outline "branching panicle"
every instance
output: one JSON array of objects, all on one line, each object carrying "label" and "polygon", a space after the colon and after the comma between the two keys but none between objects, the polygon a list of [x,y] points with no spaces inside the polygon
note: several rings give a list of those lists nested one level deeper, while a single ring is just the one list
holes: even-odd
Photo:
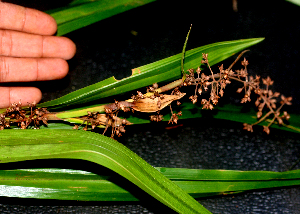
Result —
[{"label": "branching panicle", "polygon": [[[277,109],[277,100],[280,94],[279,92],[273,92],[270,88],[274,83],[269,76],[261,81],[265,87],[261,88],[260,76],[249,76],[247,70],[249,63],[245,57],[241,63],[243,68],[234,72],[231,68],[246,51],[243,51],[231,65],[226,69],[221,65],[217,74],[213,72],[209,64],[208,55],[206,54],[202,54],[203,57],[202,64],[206,64],[210,71],[210,75],[205,75],[199,67],[196,71],[193,69],[189,69],[184,82],[182,86],[188,86],[195,85],[195,93],[188,98],[195,104],[198,100],[198,96],[202,94],[202,92],[210,90],[210,95],[208,99],[201,99],[202,109],[213,109],[218,102],[218,99],[224,95],[224,90],[227,84],[230,84],[232,80],[240,82],[244,85],[236,91],[240,93],[244,91],[244,95],[240,102],[242,103],[251,102],[251,93],[253,90],[257,97],[255,104],[258,108],[257,117],[258,121],[253,124],[244,124],[244,129],[253,132],[253,126],[264,121],[269,121],[268,125],[263,129],[268,135],[270,131],[269,127],[275,122],[281,125],[284,120],[288,120],[290,117],[285,110],[282,115],[280,111],[284,104],[291,105],[292,97],[285,98],[282,94],[281,97],[280,105]],[[272,115],[274,117],[270,120],[266,120]],[[264,112],[266,108],[268,112]]]},{"label": "branching panicle", "polygon": [[46,115],[49,113],[46,108],[36,108],[36,103],[33,103],[29,104],[29,111],[28,109],[26,110],[22,108],[22,103],[20,102],[18,103],[14,103],[9,107],[8,107],[4,113],[0,114],[0,130],[2,130],[5,128],[9,128],[11,124],[15,124],[22,129],[25,129],[29,127],[33,127],[38,129],[41,125],[48,125],[48,119]]},{"label": "branching panicle", "polygon": [[120,110],[126,112],[130,111],[132,104],[125,101],[114,101],[116,102],[106,105],[104,109],[105,113],[106,114],[102,114],[98,112],[87,112],[87,115],[79,118],[77,118],[83,121],[81,125],[75,125],[72,129],[77,129],[81,126],[85,124],[85,126],[83,130],[87,131],[90,125],[92,130],[99,126],[104,126],[105,128],[103,133],[104,135],[110,126],[112,130],[111,135],[112,139],[115,135],[119,137],[125,132],[125,125],[127,125],[132,124],[125,119],[118,118],[117,115]]},{"label": "branching panicle", "polygon": [[[218,103],[220,98],[224,96],[224,92],[227,85],[233,80],[241,83],[242,87],[238,88],[236,92],[244,94],[241,100],[241,103],[251,102],[252,92],[256,95],[255,104],[257,108],[256,114],[257,120],[254,124],[243,124],[245,130],[253,132],[253,126],[266,121],[268,124],[263,126],[263,131],[269,135],[270,131],[269,127],[274,123],[282,124],[291,117],[286,111],[281,112],[283,105],[291,105],[292,97],[286,97],[278,92],[274,92],[270,89],[274,82],[270,77],[260,79],[260,76],[249,76],[247,69],[249,62],[244,58],[241,62],[243,68],[235,71],[232,70],[233,65],[239,60],[246,51],[243,51],[231,65],[226,70],[223,65],[219,66],[218,72],[214,73],[209,64],[208,54],[202,53],[203,60],[200,62],[208,67],[209,74],[205,74],[199,67],[196,69],[189,69],[183,78],[175,81],[159,88],[157,82],[147,88],[146,95],[139,91],[128,100],[124,101],[116,101],[113,103],[105,105],[104,109],[105,113],[93,112],[87,112],[86,116],[75,118],[82,121],[82,125],[75,125],[72,129],[76,129],[85,124],[82,130],[88,130],[89,125],[92,130],[100,126],[105,127],[103,134],[111,127],[111,137],[117,136],[120,137],[125,131],[125,125],[131,124],[130,122],[117,116],[120,111],[126,112],[131,111],[136,111],[150,113],[155,112],[156,114],[150,116],[151,121],[159,122],[163,120],[163,115],[159,112],[166,107],[169,106],[171,113],[169,123],[173,124],[177,124],[179,117],[182,116],[182,112],[173,112],[171,104],[175,100],[177,105],[182,104],[178,101],[186,94],[179,91],[182,86],[191,86],[195,87],[194,93],[188,97],[195,104],[204,91],[209,92],[209,97],[201,99],[202,108],[212,110]],[[30,104],[27,110],[23,109],[20,102],[18,103],[13,103],[4,113],[0,114],[0,129],[9,128],[12,123],[17,124],[21,129],[25,129],[30,126],[36,128],[43,124],[47,125],[49,113],[46,108],[37,108],[35,103]],[[163,93],[172,89],[170,94]]]},{"label": "branching panicle", "polygon": [[[160,88],[159,89],[156,83],[154,85],[147,88],[147,94],[144,94],[138,91],[137,94],[132,96],[132,109],[142,112],[156,112],[157,114],[150,116],[150,120],[157,122],[163,120],[163,116],[158,112],[167,106],[170,106],[171,116],[169,123],[178,123],[178,118],[182,113],[180,112],[174,113],[171,106],[171,103],[176,100],[177,104],[180,105],[179,99],[183,97],[185,93],[180,92],[179,88],[183,86],[195,86],[195,93],[188,98],[195,104],[204,91],[209,91],[209,99],[201,99],[202,108],[211,110],[219,103],[219,98],[224,96],[224,92],[227,85],[231,83],[232,80],[242,83],[242,87],[238,88],[236,92],[240,93],[244,92],[243,98],[241,99],[241,103],[251,102],[252,90],[257,96],[255,104],[258,108],[257,116],[258,120],[255,124],[244,124],[244,129],[253,132],[253,126],[267,120],[272,114],[274,119],[268,120],[269,124],[262,129],[267,133],[270,133],[269,126],[275,122],[282,125],[284,120],[288,120],[290,116],[285,111],[282,115],[280,111],[284,104],[290,105],[292,98],[286,98],[282,95],[280,105],[277,109],[276,105],[277,99],[281,93],[276,92],[274,93],[270,90],[270,86],[273,85],[273,81],[268,77],[261,82],[266,86],[262,89],[260,77],[256,75],[255,77],[248,75],[247,67],[250,63],[245,58],[241,61],[242,69],[234,71],[231,69],[247,50],[242,52],[232,64],[226,69],[221,65],[217,73],[214,73],[209,64],[208,54],[202,53],[203,60],[200,63],[206,64],[209,70],[210,74],[205,74],[199,67],[196,69],[189,69],[181,81],[178,80]],[[164,91],[172,89],[170,88],[174,88],[170,95],[162,94],[158,91]],[[169,97],[174,95],[178,97]],[[266,108],[268,111],[264,112]]]}]

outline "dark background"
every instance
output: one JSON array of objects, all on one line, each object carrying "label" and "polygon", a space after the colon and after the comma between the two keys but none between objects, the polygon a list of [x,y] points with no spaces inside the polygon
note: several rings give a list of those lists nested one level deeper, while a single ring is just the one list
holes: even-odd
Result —
[{"label": "dark background", "polygon": [[[243,0],[238,2],[238,12],[233,11],[231,1],[212,1],[159,1],[128,11],[66,35],[76,43],[78,53],[69,61],[70,71],[67,77],[61,80],[26,84],[38,86],[43,92],[43,101],[47,101],[107,78],[113,76],[119,79],[129,76],[132,68],[147,64],[181,52],[188,29],[193,24],[187,48],[189,49],[216,42],[257,37],[265,37],[264,41],[252,47],[245,55],[249,62],[249,73],[265,77],[269,76],[275,81],[273,89],[287,96],[293,96],[293,105],[285,109],[290,112],[299,113],[299,69],[300,7],[282,0],[274,1]],[[270,135],[263,134],[260,127],[256,128],[254,134],[243,131],[240,123],[209,119],[194,119],[179,122],[183,125],[176,129],[165,129],[166,124],[136,126],[128,127],[125,136],[119,140],[143,158],[153,166],[178,167],[205,169],[260,170],[287,171],[299,157],[300,145],[299,135],[272,129]],[[232,196],[224,196],[201,199],[198,201],[213,213],[300,213],[300,187],[253,191]],[[161,204],[141,195],[141,203],[82,202],[16,199],[10,198],[1,198],[0,213],[160,213]],[[10,2],[42,10],[46,10],[65,5],[70,1],[16,1]],[[82,169],[93,168],[93,164],[86,162],[79,162],[74,165],[66,160],[65,167]],[[22,167],[36,166],[34,162],[24,162]],[[231,102],[236,102],[237,94],[227,98]],[[234,57],[223,62],[226,66],[230,65]],[[133,35],[131,31],[136,31],[138,35]]]}]

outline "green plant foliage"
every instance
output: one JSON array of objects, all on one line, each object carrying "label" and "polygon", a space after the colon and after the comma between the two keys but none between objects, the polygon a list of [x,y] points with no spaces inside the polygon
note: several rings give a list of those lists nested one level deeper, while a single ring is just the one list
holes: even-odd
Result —
[{"label": "green plant foliage", "polygon": [[116,0],[112,1],[108,0],[76,0],[71,2],[68,6],[48,11],[45,11],[49,14],[56,20],[58,26],[57,35],[60,36],[89,25],[112,16],[143,5],[152,2],[156,0]]},{"label": "green plant foliage", "polygon": [[[256,112],[254,109],[252,109],[246,112],[242,112],[243,107],[242,103],[241,105],[226,104],[221,106],[219,105],[215,106],[213,110],[203,110],[198,106],[189,102],[183,102],[180,107],[180,111],[182,111],[182,115],[179,119],[201,118],[206,113],[212,114],[214,119],[221,119],[233,121],[243,123],[247,123],[251,124],[257,121]],[[274,128],[292,132],[300,133],[300,115],[296,114],[291,114],[290,113],[291,117],[288,122],[289,125],[280,125],[277,123],[272,124],[271,127]],[[128,119],[132,124],[139,123],[147,123],[146,120],[142,120],[138,118],[136,120],[133,116]],[[164,117],[164,121],[169,121],[170,117],[170,113]],[[267,121],[257,124],[261,126],[267,125],[269,121]]]},{"label": "green plant foliage", "polygon": [[[161,168],[154,168],[126,147],[112,139],[95,133],[75,130],[69,130],[71,126],[61,121],[54,123],[49,123],[48,128],[41,127],[41,130],[2,130],[0,137],[0,163],[42,159],[78,159],[90,161],[106,167],[119,174],[167,206],[179,213],[211,213],[192,197],[203,197],[215,195],[232,194],[250,190],[288,186],[300,185],[300,170],[284,172],[217,170],[204,170]],[[161,60],[147,65],[132,69],[132,75],[119,81],[112,77],[76,91],[54,100],[39,104],[38,107],[48,107],[50,111],[64,109],[70,110],[54,114],[57,118],[72,122],[81,122],[77,117],[86,115],[88,111],[104,112],[104,104],[74,108],[75,105],[84,104],[104,98],[120,94],[150,85],[157,82],[169,82],[181,78],[183,73],[189,69],[201,66],[202,53],[207,53],[210,65],[213,65],[251,46],[261,42],[264,38],[256,38],[214,43],[186,51],[187,36],[182,53]],[[0,170],[0,196],[28,198],[95,201],[135,201],[140,199],[109,180],[113,175],[99,175],[88,172],[76,170],[48,169],[28,169],[26,170]],[[155,0],[118,0],[114,1],[104,0],[75,0],[65,7],[52,10],[47,12],[57,20],[58,28],[57,35],[60,36],[120,13],[147,4]],[[212,112],[214,118],[223,119],[246,123],[256,122],[255,111],[241,114],[241,106],[224,105],[216,107]],[[198,107],[189,102],[181,105],[178,110],[182,111],[182,119],[189,118],[202,117],[203,111]],[[291,115],[290,125],[279,126],[273,123],[272,127],[279,128],[285,130],[299,132],[300,128],[300,119],[298,115]],[[127,119],[134,124],[147,123],[151,121],[133,116]],[[296,4],[300,1],[287,0]],[[164,120],[171,119],[166,115]]]},{"label": "green plant foliage", "polygon": [[2,130],[0,140],[0,159],[2,163],[22,161],[27,160],[60,158],[79,159],[90,161],[106,167],[116,172],[124,177],[158,200],[179,213],[211,213],[185,192],[155,169],[133,152],[123,145],[112,139],[95,133],[75,130],[55,130],[45,129],[43,130]]},{"label": "green plant foliage", "polygon": [[299,6],[300,6],[300,0],[285,0],[287,1]]},{"label": "green plant foliage", "polygon": [[[84,171],[65,169],[24,169],[22,170],[0,170],[0,177],[1,181],[0,190],[0,196],[28,198],[69,200],[92,201],[138,201],[139,199],[123,188],[110,181],[113,175],[99,175]],[[178,168],[155,168],[160,172],[193,197],[203,197],[215,195],[230,194],[239,193],[243,191],[296,185],[300,185],[300,170],[296,170],[284,172],[258,171],[213,170],[184,169]]]},{"label": "green plant foliage", "polygon": [[[182,77],[181,68],[181,61],[182,53],[178,54],[153,63],[132,69],[132,75],[121,80],[117,80],[113,77],[107,79],[100,82],[75,91],[60,98],[40,104],[38,105],[42,107],[50,107],[60,108],[72,105],[85,103],[130,91],[147,86],[151,85],[156,82],[166,82],[178,79]],[[261,42],[264,38],[255,38],[251,39],[248,39],[229,41],[215,43],[207,45],[190,50],[185,52],[184,67],[185,70],[201,66],[202,53],[208,53],[210,65],[213,65],[223,60],[244,49]]]}]

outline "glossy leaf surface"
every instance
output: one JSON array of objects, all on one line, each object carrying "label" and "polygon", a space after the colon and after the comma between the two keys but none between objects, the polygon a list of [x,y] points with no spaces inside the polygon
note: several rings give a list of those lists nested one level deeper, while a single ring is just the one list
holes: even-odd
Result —
[{"label": "glossy leaf surface", "polygon": [[[112,1],[108,0],[75,0],[67,6],[62,8],[58,8],[47,12],[49,14],[56,20],[58,26],[57,35],[60,36],[71,32],[112,16],[143,5],[152,2],[156,0],[116,0]],[[96,33],[100,31],[95,31]]]},{"label": "glossy leaf surface", "polygon": [[54,130],[46,129],[44,130],[2,130],[0,137],[0,159],[2,163],[13,162],[28,160],[62,158],[87,160],[104,166],[116,172],[124,177],[161,202],[180,213],[211,213],[185,192],[142,159],[126,147],[112,139],[95,133],[75,130]]},{"label": "glossy leaf surface", "polygon": [[[137,201],[139,199],[123,188],[110,181],[111,176],[94,174],[89,172],[77,170],[63,169],[24,169],[22,170],[0,170],[0,177],[1,181],[0,190],[0,196],[28,198],[51,199],[70,200],[93,201]],[[300,170],[296,170],[283,172],[259,171],[214,170],[181,169],[179,168],[155,168],[160,172],[193,197],[202,197],[216,195],[239,193],[243,191],[279,187],[298,185],[300,184]]]}]

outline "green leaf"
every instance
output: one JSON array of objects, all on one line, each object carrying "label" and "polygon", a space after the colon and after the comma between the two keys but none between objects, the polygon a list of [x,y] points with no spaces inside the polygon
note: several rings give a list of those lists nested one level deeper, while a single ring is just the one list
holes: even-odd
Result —
[{"label": "green leaf", "polygon": [[[214,116],[214,118],[219,119],[224,119],[242,123],[246,123],[251,124],[255,123],[257,120],[256,114],[257,112],[253,109],[247,112],[242,112],[243,105],[239,105],[227,104],[228,105],[221,106],[217,106],[216,108],[216,112]],[[274,123],[269,127],[297,133],[300,133],[300,115],[298,114],[290,114],[291,117],[286,124],[279,125],[277,122]],[[263,126],[267,126],[270,121],[267,120],[260,123],[256,125]]]},{"label": "green leaf", "polygon": [[66,111],[57,113],[56,116],[57,117],[61,119],[70,118],[78,117],[86,115],[88,111],[93,112],[97,112],[102,113],[106,112],[104,111],[105,105],[99,105],[100,104],[96,105],[88,106],[77,108],[76,108]]},{"label": "green leaf", "polygon": [[217,181],[268,181],[272,180],[295,179],[300,179],[300,170],[295,170],[282,172],[264,171],[249,171],[227,170],[218,170],[196,169],[174,168],[160,167],[156,167],[157,171],[158,170],[168,178],[172,180],[194,180]]},{"label": "green leaf", "polygon": [[[182,53],[178,54],[153,63],[136,68],[132,70],[132,75],[119,81],[112,77],[95,84],[83,88],[57,99],[40,104],[37,106],[48,107],[53,107],[60,108],[72,105],[85,103],[126,92],[150,85],[157,82],[163,82],[175,80],[181,78],[181,61]],[[207,45],[190,50],[185,52],[185,60],[184,66],[185,70],[192,68],[196,68],[201,65],[202,53],[208,53],[208,58],[211,65],[218,63],[223,60],[242,50],[260,42],[264,39],[262,38],[249,39],[220,42]]]},{"label": "green leaf", "polygon": [[[0,196],[28,198],[50,199],[69,200],[96,201],[136,201],[139,199],[133,196],[130,192],[110,181],[112,175],[99,175],[84,171],[65,169],[23,169],[21,170],[0,170],[0,177],[1,182],[0,189]],[[177,168],[159,168],[155,168],[172,181],[186,192],[194,197],[202,197],[214,195],[239,193],[243,191],[296,185],[300,185],[300,170],[289,171],[285,172],[257,171],[214,170],[183,169]]]},{"label": "green leaf", "polygon": [[[223,119],[243,123],[253,124],[257,121],[256,112],[253,108],[247,112],[242,112],[243,104],[239,105],[227,104],[222,106],[218,105],[212,110],[203,110],[197,106],[196,106],[190,102],[184,102],[180,110],[183,112],[180,118],[184,119],[202,117],[206,113],[212,114],[214,119]],[[288,125],[280,125],[277,123],[273,123],[270,127],[274,128],[292,132],[300,133],[300,115],[296,114],[290,114],[291,117],[288,122]],[[265,121],[257,125],[261,126],[268,125],[269,121]],[[134,120],[130,120],[130,122],[134,123]],[[168,118],[166,116],[166,121]]]},{"label": "green leaf", "polygon": [[94,23],[112,16],[143,5],[152,2],[156,0],[116,0],[112,1],[108,0],[77,0],[70,3],[67,7],[46,11],[49,14],[56,20],[58,26],[57,35],[60,36]]},{"label": "green leaf", "polygon": [[2,130],[0,137],[0,157],[1,163],[14,162],[27,160],[60,158],[79,159],[90,161],[104,166],[116,172],[124,177],[161,202],[180,213],[211,213],[190,196],[133,152],[123,145],[112,139],[95,133],[75,130],[55,130],[45,129],[43,130]]},{"label": "green leaf", "polygon": [[300,0],[285,0],[287,1],[299,6],[300,6]]},{"label": "green leaf", "polygon": [[[211,115],[215,119],[220,119],[232,121],[236,122],[252,124],[257,121],[256,114],[254,108],[247,112],[242,111],[244,105],[240,105],[226,104],[221,106],[219,105],[215,106],[213,110],[203,110],[200,105],[194,104],[190,101],[187,101],[182,103],[179,107],[172,106],[173,110],[177,110],[182,112],[182,116],[179,117],[179,121],[183,119],[193,119],[202,117],[206,114]],[[300,114],[290,114],[291,118],[289,119],[288,124],[279,125],[278,123],[273,123],[270,128],[274,128],[282,130],[291,132],[300,133]],[[141,115],[136,116],[135,114],[132,114],[126,119],[134,125],[150,123],[151,121],[148,119],[138,117]],[[163,116],[163,121],[169,121],[172,113],[168,112]],[[269,121],[265,121],[256,125],[260,126],[267,125]],[[62,114],[62,116],[68,115],[66,111],[66,114]],[[164,112],[159,112],[162,114]]]}]

